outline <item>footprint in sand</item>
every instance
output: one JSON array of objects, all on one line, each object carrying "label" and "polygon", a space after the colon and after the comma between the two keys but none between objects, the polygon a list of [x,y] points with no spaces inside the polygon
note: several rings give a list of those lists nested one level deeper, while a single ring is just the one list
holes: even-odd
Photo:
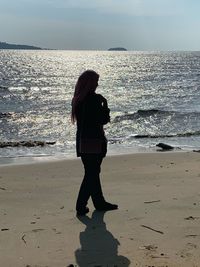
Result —
[{"label": "footprint in sand", "polygon": [[34,229],[30,232],[38,233],[36,232],[44,231],[46,229]]},{"label": "footprint in sand", "polygon": [[185,258],[189,258],[193,257],[193,253],[192,252],[193,250],[198,248],[198,246],[196,244],[192,243],[187,243],[185,248],[180,252],[180,257]]},{"label": "footprint in sand", "polygon": [[200,217],[196,217],[190,216],[183,219],[187,220],[191,220],[200,219]]}]

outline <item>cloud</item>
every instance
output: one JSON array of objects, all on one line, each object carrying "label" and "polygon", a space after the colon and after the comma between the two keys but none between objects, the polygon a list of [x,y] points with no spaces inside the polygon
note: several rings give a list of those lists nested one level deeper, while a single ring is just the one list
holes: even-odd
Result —
[{"label": "cloud", "polygon": [[94,0],[96,1],[88,0],[48,0],[49,5],[59,8],[63,8],[70,9],[70,8],[98,10],[100,12],[108,14],[124,14],[138,16],[163,16],[178,15],[183,14],[182,5],[185,0]]},{"label": "cloud", "polygon": [[[72,14],[76,19],[78,15],[86,15],[90,14],[92,16],[100,15],[111,16],[138,16],[142,17],[147,16],[171,16],[182,15],[188,13],[188,6],[193,6],[188,4],[187,0],[42,0],[44,1],[38,0],[11,0],[3,1],[5,0],[0,0],[0,7],[1,5],[0,14],[26,14],[31,16],[34,14],[36,18],[43,12],[45,18],[48,13],[50,18],[52,16],[58,19],[60,14],[62,20],[64,12],[67,12],[66,15],[72,17]],[[190,0],[193,5],[195,0]]]}]

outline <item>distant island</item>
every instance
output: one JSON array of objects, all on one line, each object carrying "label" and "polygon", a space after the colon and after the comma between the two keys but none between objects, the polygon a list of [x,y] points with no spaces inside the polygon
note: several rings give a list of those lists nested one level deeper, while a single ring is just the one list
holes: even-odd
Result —
[{"label": "distant island", "polygon": [[32,50],[42,50],[42,48],[34,46],[26,45],[15,44],[11,44],[4,42],[0,42],[0,49],[17,49]]},{"label": "distant island", "polygon": [[108,51],[127,51],[127,49],[122,47],[117,47],[113,48],[109,48]]}]

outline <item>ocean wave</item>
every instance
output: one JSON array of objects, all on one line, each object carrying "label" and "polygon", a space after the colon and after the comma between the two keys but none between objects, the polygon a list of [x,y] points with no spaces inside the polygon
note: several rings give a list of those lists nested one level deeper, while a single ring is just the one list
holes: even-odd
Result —
[{"label": "ocean wave", "polygon": [[6,95],[10,94],[9,87],[0,85],[0,97],[4,97],[2,96]]},{"label": "ocean wave", "polygon": [[137,139],[148,138],[165,138],[180,137],[187,137],[196,136],[200,136],[200,130],[192,132],[179,133],[175,134],[164,134],[154,135],[148,134],[144,135],[140,134],[132,136]]},{"label": "ocean wave", "polygon": [[0,85],[0,91],[1,89],[4,90],[8,90],[10,89],[6,86],[4,86]]},{"label": "ocean wave", "polygon": [[184,112],[174,111],[170,111],[155,109],[149,109],[145,110],[138,110],[137,112],[133,113],[126,113],[115,117],[113,121],[114,123],[123,121],[124,120],[134,120],[139,118],[143,118],[157,115],[158,116],[177,116],[181,117],[180,116],[200,116],[200,112]]}]

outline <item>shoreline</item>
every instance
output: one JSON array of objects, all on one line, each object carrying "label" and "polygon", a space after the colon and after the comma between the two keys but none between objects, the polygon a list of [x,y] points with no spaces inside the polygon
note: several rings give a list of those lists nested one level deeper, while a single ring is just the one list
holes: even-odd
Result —
[{"label": "shoreline", "polygon": [[106,266],[131,267],[137,266],[174,267],[188,267],[199,266],[200,258],[199,212],[200,202],[199,186],[200,184],[199,153],[189,152],[171,152],[161,153],[141,153],[125,155],[108,156],[103,160],[101,176],[103,191],[107,201],[118,204],[119,210],[104,213],[95,211],[90,199],[88,205],[90,211],[86,217],[76,218],[75,204],[77,195],[83,174],[83,168],[80,160],[65,160],[49,162],[41,162],[37,164],[14,165],[0,166],[0,256],[2,266],[7,267],[13,266],[17,267],[26,266],[33,267],[37,266],[60,267],[72,265],[82,267]]},{"label": "shoreline", "polygon": [[[16,156],[0,157],[0,167],[3,166],[16,165],[35,164],[45,162],[50,162],[66,160],[73,160],[77,159],[75,152],[74,153],[51,155],[37,154],[39,155],[30,155]],[[172,150],[166,150],[166,151],[156,147],[146,148],[148,147],[128,147],[130,148],[125,147],[127,148],[112,149],[114,148],[108,149],[108,151],[106,157],[119,156],[130,155],[134,154],[159,153],[168,153],[193,152],[193,150],[189,149],[177,149],[176,147]]]},{"label": "shoreline", "polygon": [[[80,157],[68,155],[64,155],[60,156],[61,155],[55,156],[54,155],[50,156],[43,155],[41,156],[30,156],[10,157],[0,157],[0,167],[2,166],[23,165],[37,164],[55,162],[64,161],[68,161],[80,159]],[[108,154],[107,153],[106,158],[110,157],[127,156],[141,154],[145,154],[164,153],[182,153],[193,152],[191,151],[185,151],[181,150],[183,151],[149,151],[143,152],[145,151],[136,152],[113,154]]]}]

